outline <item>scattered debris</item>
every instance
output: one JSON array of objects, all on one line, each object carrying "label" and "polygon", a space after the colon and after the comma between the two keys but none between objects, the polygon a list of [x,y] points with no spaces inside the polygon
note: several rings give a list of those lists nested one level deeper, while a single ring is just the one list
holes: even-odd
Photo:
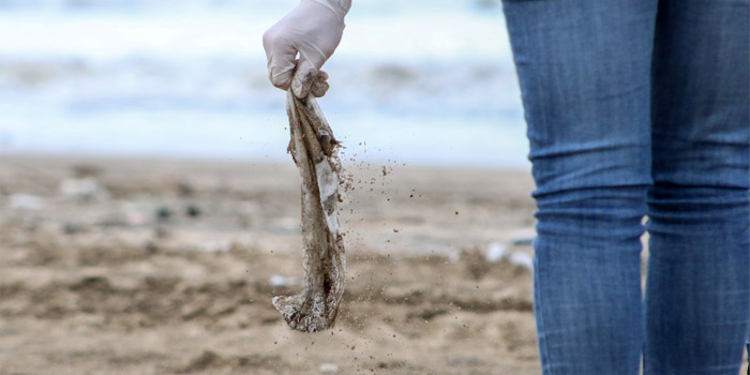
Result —
[{"label": "scattered debris", "polygon": [[37,211],[44,207],[44,199],[38,196],[30,194],[21,193],[18,193],[10,195],[9,200],[9,207],[14,210]]},{"label": "scattered debris", "polygon": [[62,180],[59,185],[58,191],[61,196],[66,198],[78,200],[82,202],[87,202],[99,199],[103,199],[107,198],[108,194],[107,190],[92,177],[86,177],[82,178],[67,178]]},{"label": "scattered debris", "polygon": [[505,255],[506,251],[505,247],[501,244],[497,242],[492,242],[489,246],[487,251],[485,255],[485,260],[490,263],[496,263],[500,261]]},{"label": "scattered debris", "polygon": [[202,213],[201,209],[198,207],[194,205],[189,205],[186,209],[186,214],[188,217],[195,218],[201,215]]},{"label": "scattered debris", "polygon": [[531,270],[533,269],[533,258],[531,254],[520,252],[513,252],[509,257],[509,261],[511,264],[523,266]]},{"label": "scattered debris", "polygon": [[320,367],[320,372],[324,374],[337,374],[339,370],[339,369],[338,365],[331,363],[322,363]]},{"label": "scattered debris", "polygon": [[172,216],[172,212],[171,209],[165,206],[164,206],[157,208],[156,213],[155,211],[156,218],[160,221],[166,221]]},{"label": "scattered debris", "polygon": [[276,274],[270,276],[268,280],[269,285],[275,288],[286,288],[297,284],[297,279],[294,277],[288,277]]}]

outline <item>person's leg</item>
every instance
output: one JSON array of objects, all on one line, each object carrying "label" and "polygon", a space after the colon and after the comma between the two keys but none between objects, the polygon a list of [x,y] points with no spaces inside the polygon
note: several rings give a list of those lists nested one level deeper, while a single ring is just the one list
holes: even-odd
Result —
[{"label": "person's leg", "polygon": [[505,0],[503,4],[522,93],[531,149],[530,158],[537,187],[533,194],[538,205],[534,273],[535,311],[543,371],[547,375],[638,374],[643,341],[643,317],[640,264],[642,219],[646,211],[646,192],[650,182],[650,70],[656,2],[640,0],[512,1]]},{"label": "person's leg", "polygon": [[750,140],[749,53],[748,0],[660,0],[657,18],[652,76],[652,176],[655,184],[649,192],[649,212],[650,254],[646,298],[646,331],[645,370],[648,375],[691,374],[738,374],[743,350],[750,297],[750,225],[748,207]]}]

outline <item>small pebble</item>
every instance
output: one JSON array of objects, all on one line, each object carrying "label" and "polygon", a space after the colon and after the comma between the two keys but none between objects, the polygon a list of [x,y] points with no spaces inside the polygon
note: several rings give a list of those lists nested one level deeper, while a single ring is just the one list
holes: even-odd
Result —
[{"label": "small pebble", "polygon": [[322,363],[320,367],[320,372],[324,374],[337,374],[339,369],[337,365],[332,363]]},{"label": "small pebble", "polygon": [[159,220],[164,221],[168,219],[172,216],[172,211],[167,207],[161,207],[156,210],[156,216]]},{"label": "small pebble", "polygon": [[20,210],[32,211],[36,211],[42,209],[44,205],[44,199],[38,196],[30,194],[18,193],[14,193],[9,198],[9,205],[11,209]]},{"label": "small pebble", "polygon": [[490,244],[488,249],[485,255],[485,260],[490,263],[495,263],[499,261],[505,256],[506,250],[502,244],[495,242]]},{"label": "small pebble", "polygon": [[287,277],[280,275],[275,274],[269,277],[268,284],[275,288],[285,288],[293,285],[296,283],[296,279],[292,277]]},{"label": "small pebble", "polygon": [[509,260],[511,264],[518,265],[525,267],[532,271],[533,267],[533,259],[532,255],[525,253],[517,252],[510,255]]},{"label": "small pebble", "polygon": [[199,216],[203,213],[202,212],[197,206],[191,205],[187,207],[186,211],[186,215],[192,218],[194,218]]}]

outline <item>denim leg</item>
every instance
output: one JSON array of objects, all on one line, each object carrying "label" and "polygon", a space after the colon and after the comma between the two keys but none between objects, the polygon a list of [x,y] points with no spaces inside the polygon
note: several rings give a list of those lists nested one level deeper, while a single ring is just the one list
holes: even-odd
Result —
[{"label": "denim leg", "polygon": [[533,194],[538,205],[534,273],[535,312],[543,373],[549,375],[638,374],[643,341],[643,313],[640,266],[642,219],[646,212],[646,192],[650,183],[650,71],[656,1],[630,0],[518,1],[505,0],[503,4],[522,93],[531,151],[529,155],[537,187]]},{"label": "denim leg", "polygon": [[652,88],[652,176],[655,184],[649,192],[649,211],[650,255],[646,295],[646,330],[645,373],[649,375],[690,374],[738,375],[747,325],[750,294],[750,246],[748,198],[750,143],[749,53],[748,1],[660,0],[655,37]]}]

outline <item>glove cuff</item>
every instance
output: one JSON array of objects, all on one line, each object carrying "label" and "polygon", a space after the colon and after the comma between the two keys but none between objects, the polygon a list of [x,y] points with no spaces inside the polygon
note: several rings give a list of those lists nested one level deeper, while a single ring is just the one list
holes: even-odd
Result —
[{"label": "glove cuff", "polygon": [[334,12],[339,18],[343,20],[345,16],[348,12],[351,7],[351,0],[308,0],[313,1],[322,5]]}]

